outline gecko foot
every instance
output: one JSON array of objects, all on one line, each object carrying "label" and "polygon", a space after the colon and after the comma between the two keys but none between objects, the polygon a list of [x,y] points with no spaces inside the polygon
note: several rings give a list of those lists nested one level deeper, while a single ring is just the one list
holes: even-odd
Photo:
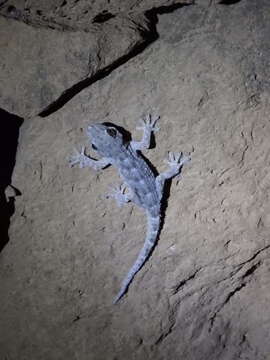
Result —
[{"label": "gecko foot", "polygon": [[119,207],[121,207],[126,203],[130,201],[130,198],[128,193],[125,193],[126,189],[126,185],[122,184],[121,185],[113,187],[111,189],[110,193],[106,195],[106,198],[114,198],[116,201]]},{"label": "gecko foot", "polygon": [[85,163],[88,158],[85,154],[85,147],[82,147],[81,151],[80,152],[76,149],[74,149],[74,155],[70,157],[69,162],[69,163],[71,167],[77,164],[79,164],[79,167],[82,168],[85,166]]},{"label": "gecko foot", "polygon": [[168,154],[168,158],[166,161],[169,165],[171,169],[175,170],[175,172],[179,172],[179,171],[184,164],[189,162],[191,159],[191,157],[189,156],[183,155],[183,153],[181,152],[169,152]]},{"label": "gecko foot", "polygon": [[139,120],[139,125],[135,128],[139,130],[142,129],[142,130],[146,129],[151,132],[156,132],[160,130],[156,125],[158,120],[160,119],[160,116],[156,116],[152,117],[151,114],[149,114],[143,118]]}]

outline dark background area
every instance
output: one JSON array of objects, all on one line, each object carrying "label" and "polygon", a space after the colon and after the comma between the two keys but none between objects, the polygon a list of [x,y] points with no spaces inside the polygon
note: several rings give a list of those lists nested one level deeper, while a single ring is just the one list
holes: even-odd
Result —
[{"label": "dark background area", "polygon": [[19,190],[13,187],[14,192],[14,196],[6,197],[5,192],[6,188],[11,184],[11,179],[13,170],[15,163],[16,154],[18,143],[19,129],[23,122],[22,118],[8,112],[3,109],[0,109],[0,252],[9,240],[8,231],[11,216],[13,215],[14,211],[15,196],[20,194]]}]

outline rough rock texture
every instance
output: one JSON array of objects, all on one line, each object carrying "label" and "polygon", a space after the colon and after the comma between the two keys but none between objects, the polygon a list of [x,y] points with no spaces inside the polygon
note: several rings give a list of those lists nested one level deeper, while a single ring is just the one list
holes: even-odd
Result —
[{"label": "rough rock texture", "polygon": [[[1,312],[0,317],[0,359],[58,359],[103,360],[115,359],[268,360],[270,352],[270,240],[269,170],[270,160],[269,140],[270,136],[269,67],[270,5],[268,0],[243,0],[218,3],[205,1],[159,16],[157,27],[159,38],[142,52],[104,78],[81,91],[63,106],[49,116],[28,118],[22,126],[12,184],[22,195],[15,198],[15,211],[9,232],[10,240],[0,255]],[[89,123],[106,121],[115,122],[133,133],[138,117],[150,111],[161,115],[160,132],[156,134],[156,148],[145,154],[160,171],[166,168],[162,161],[168,150],[191,152],[192,162],[184,167],[182,181],[172,181],[165,220],[158,245],[147,263],[135,278],[126,297],[117,305],[112,305],[112,299],[119,289],[121,281],[134,260],[143,242],[146,228],[144,214],[133,205],[118,209],[114,201],[103,199],[110,184],[120,183],[116,172],[112,167],[98,173],[88,169],[69,168],[67,160],[74,147],[79,148],[87,140],[84,131]],[[140,132],[134,132],[136,138],[140,138]]]},{"label": "rough rock texture", "polygon": [[38,1],[7,0],[0,2],[0,30],[1,34],[0,43],[1,55],[0,62],[2,90],[0,94],[2,106],[9,112],[14,112],[23,117],[33,116],[40,113],[48,114],[56,109],[85,87],[89,85],[108,73],[146,46],[156,38],[156,34],[154,16],[157,12],[191,3],[191,0],[175,1],[171,0],[129,1],[114,1],[112,5],[107,1],[90,2],[85,0],[65,1],[50,1],[46,0]]}]

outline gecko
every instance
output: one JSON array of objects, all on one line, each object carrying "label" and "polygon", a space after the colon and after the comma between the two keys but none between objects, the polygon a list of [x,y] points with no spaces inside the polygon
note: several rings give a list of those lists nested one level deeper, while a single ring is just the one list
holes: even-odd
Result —
[{"label": "gecko", "polygon": [[99,170],[111,165],[117,168],[121,179],[124,180],[122,184],[114,188],[108,196],[114,198],[120,207],[128,202],[132,202],[141,208],[146,212],[147,222],[147,232],[143,247],[141,249],[136,260],[124,279],[120,289],[113,302],[115,304],[125,295],[135,275],[142,267],[151,254],[155,246],[159,236],[161,224],[161,206],[165,181],[179,175],[184,164],[190,161],[190,156],[183,155],[183,152],[169,152],[167,161],[169,166],[168,170],[156,176],[142,155],[141,151],[150,148],[151,134],[159,130],[157,123],[159,116],[152,116],[149,114],[141,119],[137,129],[143,130],[143,135],[141,141],[127,140],[117,126],[109,125],[106,123],[98,123],[88,126],[87,132],[92,148],[101,159],[97,160],[85,154],[85,147],[82,147],[81,151],[75,150],[74,155],[70,157],[70,167],[79,164],[80,168],[90,167],[95,170]]}]

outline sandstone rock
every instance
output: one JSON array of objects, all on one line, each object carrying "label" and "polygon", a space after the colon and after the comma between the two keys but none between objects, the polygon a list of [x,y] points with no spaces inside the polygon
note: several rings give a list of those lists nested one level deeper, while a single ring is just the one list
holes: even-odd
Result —
[{"label": "sandstone rock", "polygon": [[69,2],[65,1],[18,1],[5,1],[0,4],[0,25],[1,37],[0,41],[1,55],[0,61],[1,77],[0,105],[6,110],[24,117],[30,117],[40,113],[47,114],[56,110],[82,89],[104,76],[131,57],[156,38],[155,24],[145,15],[146,11],[162,5],[183,4],[189,4],[189,0],[181,2],[171,1],[146,1],[143,6],[135,1],[125,2],[114,2],[109,8],[107,1],[98,2],[80,1]]},{"label": "sandstone rock", "polygon": [[[268,0],[262,0],[259,4],[251,1],[225,2],[203,2],[159,16],[157,26],[159,39],[131,60],[77,94],[59,109],[48,116],[28,118],[22,124],[12,185],[21,195],[15,197],[15,210],[9,233],[10,240],[0,255],[1,312],[0,317],[0,357],[8,359],[73,359],[88,360],[131,359],[266,360],[270,355],[269,228],[269,140],[270,134],[269,111],[269,64],[270,6]],[[138,139],[141,133],[134,131],[138,117],[149,112],[161,114],[160,132],[156,134],[156,147],[144,154],[161,172],[165,167],[163,161],[168,150],[191,152],[192,162],[184,167],[181,180],[172,182],[164,224],[157,247],[149,260],[134,279],[128,293],[117,306],[111,304],[124,276],[138,254],[146,232],[144,213],[131,204],[119,210],[114,202],[103,198],[110,184],[120,182],[116,172],[112,167],[97,173],[89,169],[69,168],[67,159],[74,149],[86,142],[85,129],[90,123],[109,121],[125,127]],[[93,153],[89,145],[87,151]]]}]

